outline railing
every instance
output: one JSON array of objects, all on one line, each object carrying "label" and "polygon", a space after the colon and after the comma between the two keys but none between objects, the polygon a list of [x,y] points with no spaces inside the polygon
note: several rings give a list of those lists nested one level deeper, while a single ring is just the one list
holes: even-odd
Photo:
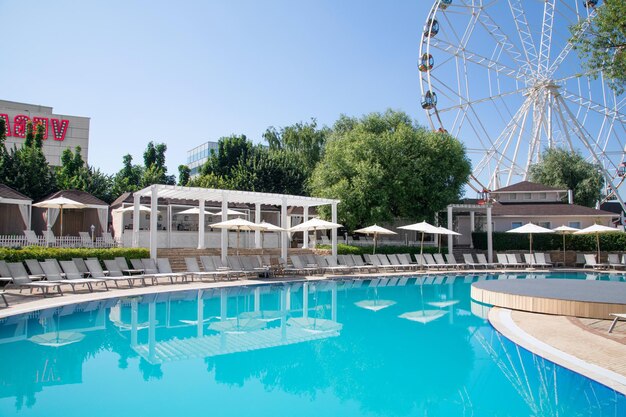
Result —
[{"label": "railing", "polygon": [[10,247],[33,246],[64,247],[78,248],[85,247],[103,248],[112,247],[118,245],[105,242],[103,238],[98,236],[94,242],[84,241],[79,237],[75,236],[69,236],[57,237],[52,241],[46,242],[46,239],[42,236],[38,236],[38,240],[37,243],[32,242],[28,242],[25,236],[13,235],[0,235],[0,247]]}]

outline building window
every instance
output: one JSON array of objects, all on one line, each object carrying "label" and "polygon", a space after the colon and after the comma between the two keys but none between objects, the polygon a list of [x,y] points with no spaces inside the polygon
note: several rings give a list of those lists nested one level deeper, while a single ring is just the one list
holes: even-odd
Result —
[{"label": "building window", "polygon": [[541,228],[542,227],[549,229],[551,228],[551,222],[538,222],[538,224]]},{"label": "building window", "polygon": [[523,224],[523,222],[519,221],[515,221],[517,222],[512,222],[511,225],[511,229],[513,229],[521,227]]},{"label": "building window", "polygon": [[570,221],[568,224],[569,227],[580,229],[581,227],[581,222],[579,221]]},{"label": "building window", "polygon": [[539,193],[539,199],[542,200],[546,200],[547,196],[547,194],[545,193]]},{"label": "building window", "polygon": [[533,199],[532,198],[532,194],[530,193],[525,193],[524,195],[524,199],[527,200]]},{"label": "building window", "polygon": [[509,200],[516,200],[517,198],[517,194],[514,193],[509,195]]}]

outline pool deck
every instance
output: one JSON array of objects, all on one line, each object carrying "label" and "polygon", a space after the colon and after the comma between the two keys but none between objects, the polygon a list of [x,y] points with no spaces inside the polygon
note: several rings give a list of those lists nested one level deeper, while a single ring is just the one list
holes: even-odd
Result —
[{"label": "pool deck", "polygon": [[[549,315],[519,311],[514,311],[504,308],[494,307],[489,312],[488,318],[493,326],[506,337],[521,346],[545,358],[589,377],[626,395],[626,321],[618,322],[612,334],[607,333],[612,320]],[[6,294],[11,307],[0,307],[0,318],[48,308],[55,308],[70,304],[128,296],[199,289],[257,285],[267,285],[297,281],[313,281],[344,278],[353,279],[370,279],[383,276],[430,275],[510,273],[515,274],[537,272],[517,269],[516,270],[481,270],[406,272],[390,273],[284,277],[268,279],[241,279],[229,281],[204,282],[158,285],[90,292],[83,291],[76,294],[67,292],[62,296],[56,295],[44,298],[39,295],[20,295],[17,290],[9,290]],[[582,272],[578,269],[566,270],[560,269],[552,272]],[[523,281],[506,280],[504,281],[484,281],[481,285],[486,282],[499,282],[510,283]],[[626,287],[626,283],[621,283],[622,287]]]},{"label": "pool deck", "polygon": [[621,393],[626,395],[626,321],[618,322],[613,332],[609,335],[608,330],[612,320],[603,320],[533,313],[494,307],[489,311],[489,320],[495,329],[514,342],[528,350],[551,361],[597,381]]}]

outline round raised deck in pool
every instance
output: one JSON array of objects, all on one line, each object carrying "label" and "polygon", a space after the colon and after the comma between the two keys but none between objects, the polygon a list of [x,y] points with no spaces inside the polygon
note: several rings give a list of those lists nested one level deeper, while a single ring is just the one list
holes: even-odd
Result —
[{"label": "round raised deck in pool", "polygon": [[472,299],[479,302],[509,309],[540,313],[603,319],[608,319],[610,313],[621,313],[626,312],[626,283],[622,282],[588,280],[547,280],[512,280],[476,282],[472,285],[471,294]]}]

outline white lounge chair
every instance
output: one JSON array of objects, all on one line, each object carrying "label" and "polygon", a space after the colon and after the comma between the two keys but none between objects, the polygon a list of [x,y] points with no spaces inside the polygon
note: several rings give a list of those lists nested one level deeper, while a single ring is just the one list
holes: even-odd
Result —
[{"label": "white lounge chair", "polygon": [[496,267],[501,266],[497,263],[489,263],[486,258],[485,254],[481,253],[476,254],[476,256],[477,262],[485,266],[485,268],[492,267]]},{"label": "white lounge chair", "polygon": [[584,268],[591,267],[589,268],[598,269],[605,269],[609,266],[606,264],[598,263],[594,254],[584,254],[585,262]]},{"label": "white lounge chair", "polygon": [[471,253],[466,253],[462,255],[466,266],[469,267],[475,268],[482,267],[486,269],[487,267],[486,265],[481,263],[475,262]]},{"label": "white lounge chair", "polygon": [[613,330],[618,320],[622,319],[626,320],[626,314],[620,313],[612,313],[609,315],[615,317],[608,331],[608,333],[611,333]]},{"label": "white lounge chair", "polygon": [[81,241],[81,245],[82,247],[93,248],[94,244],[92,239],[88,232],[80,231],[82,232],[78,232]]},{"label": "white lounge chair", "polygon": [[31,280],[24,266],[21,262],[16,262],[14,263],[7,263],[8,267],[11,273],[12,281],[9,285],[15,286],[21,289],[26,288],[32,289],[39,288],[44,297],[48,295],[48,290],[56,288],[59,294],[62,295],[61,284],[53,282],[35,282]]}]

